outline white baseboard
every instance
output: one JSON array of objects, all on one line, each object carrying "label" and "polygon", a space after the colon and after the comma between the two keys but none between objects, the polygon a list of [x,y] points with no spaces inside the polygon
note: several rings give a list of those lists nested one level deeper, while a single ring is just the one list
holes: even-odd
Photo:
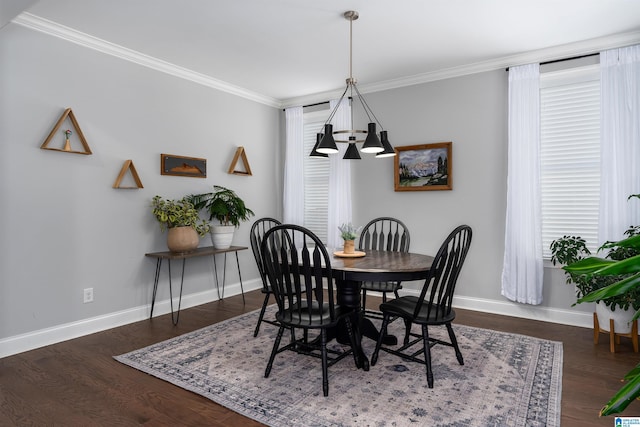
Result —
[{"label": "white baseboard", "polygon": [[[0,340],[0,358],[9,356],[23,352],[116,327],[148,319],[150,311],[150,303],[138,307],[39,330],[10,337]],[[593,313],[534,306],[486,299],[464,297],[454,297],[454,307],[489,313],[589,328],[593,327]],[[214,289],[198,293],[183,295],[181,308],[185,309],[218,300],[218,295]],[[154,317],[170,313],[170,301],[168,299],[161,301],[157,301],[154,308]],[[241,291],[239,283],[226,285],[225,297],[239,295]],[[260,279],[254,279],[244,282],[245,293],[262,287]],[[418,291],[406,289],[403,294],[418,294]],[[370,291],[371,295],[381,295]]]},{"label": "white baseboard", "polygon": [[[0,340],[0,358],[9,356],[34,349],[128,324],[148,319],[150,312],[150,303],[142,306],[77,321],[10,337]],[[215,289],[192,294],[183,295],[181,309],[185,309],[218,300],[217,291]],[[156,301],[154,308],[154,318],[171,312],[170,300],[166,299],[162,301]],[[245,292],[261,288],[262,284],[260,278],[242,282]],[[225,286],[225,297],[241,294],[240,284],[236,283]]]},{"label": "white baseboard", "polygon": [[536,306],[509,302],[475,298],[461,297],[454,297],[453,304],[455,308],[467,309],[476,311],[548,322],[588,328],[593,328],[593,313],[562,309]]},{"label": "white baseboard", "polygon": [[[593,313],[580,311],[536,306],[512,302],[460,296],[454,296],[453,303],[453,307],[494,314],[516,317],[561,324],[589,328],[593,328]],[[404,289],[401,294],[405,295],[407,294],[418,296],[420,291],[413,289]],[[377,293],[371,292],[372,296]]]}]

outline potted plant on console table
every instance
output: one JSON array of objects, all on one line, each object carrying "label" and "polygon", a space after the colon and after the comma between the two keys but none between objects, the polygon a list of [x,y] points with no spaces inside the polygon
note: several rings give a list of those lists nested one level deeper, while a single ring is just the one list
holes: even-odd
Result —
[{"label": "potted plant on console table", "polygon": [[199,217],[198,211],[190,201],[186,199],[173,200],[165,199],[157,195],[152,198],[152,212],[159,223],[162,232],[168,229],[167,246],[171,252],[188,252],[196,249],[199,244],[199,238],[204,236],[209,232],[210,228],[209,224],[204,220]]},{"label": "potted plant on console table", "polygon": [[247,221],[250,217],[254,215],[254,212],[246,206],[244,201],[233,191],[224,187],[215,185],[213,192],[187,196],[187,199],[192,202],[196,209],[206,211],[209,215],[209,220],[218,219],[219,225],[211,225],[211,233],[213,246],[218,249],[226,249],[230,247],[235,229],[239,227],[241,221]]}]

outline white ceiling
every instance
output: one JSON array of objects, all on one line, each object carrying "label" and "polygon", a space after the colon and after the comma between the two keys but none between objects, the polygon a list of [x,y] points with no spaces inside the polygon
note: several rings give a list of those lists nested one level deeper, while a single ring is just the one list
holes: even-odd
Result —
[{"label": "white ceiling", "polygon": [[[542,60],[589,52],[626,42],[640,43],[640,0],[285,0],[41,0],[29,7],[15,22],[24,17],[50,20],[53,26],[62,26],[135,51],[285,104],[317,94],[340,90],[349,74],[349,22],[342,16],[346,10],[357,10],[361,17],[353,23],[353,73],[362,91],[405,85],[448,73],[464,74],[464,70],[501,67],[525,62],[532,58]],[[17,0],[3,0],[15,5]]]}]

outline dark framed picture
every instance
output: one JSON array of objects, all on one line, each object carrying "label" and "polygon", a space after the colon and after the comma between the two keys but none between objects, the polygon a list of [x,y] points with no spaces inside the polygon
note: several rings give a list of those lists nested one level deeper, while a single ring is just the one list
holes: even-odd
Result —
[{"label": "dark framed picture", "polygon": [[161,154],[161,174],[164,175],[183,176],[201,178],[206,178],[206,159],[180,156],[167,154]]},{"label": "dark framed picture", "polygon": [[452,190],[452,142],[441,142],[429,144],[395,147],[397,154],[394,158],[394,191],[415,191]]}]

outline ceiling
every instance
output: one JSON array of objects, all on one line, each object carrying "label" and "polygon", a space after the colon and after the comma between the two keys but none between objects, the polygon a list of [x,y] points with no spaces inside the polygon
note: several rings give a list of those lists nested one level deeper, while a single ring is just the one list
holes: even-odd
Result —
[{"label": "ceiling", "polygon": [[3,0],[15,6],[21,4],[29,7],[13,21],[19,23],[21,18],[37,19],[53,27],[92,37],[129,49],[146,58],[151,57],[283,105],[340,90],[349,74],[349,22],[342,15],[347,10],[358,10],[360,18],[353,22],[353,74],[363,92],[402,86],[418,82],[540,60],[556,59],[619,45],[640,43],[640,0],[281,0],[43,0],[39,1]]}]

